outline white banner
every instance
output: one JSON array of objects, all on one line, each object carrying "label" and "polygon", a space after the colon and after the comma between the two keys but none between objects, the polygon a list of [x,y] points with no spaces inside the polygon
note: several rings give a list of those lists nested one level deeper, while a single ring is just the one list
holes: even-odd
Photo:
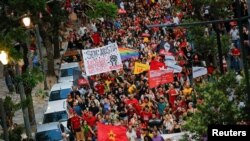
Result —
[{"label": "white banner", "polygon": [[207,74],[207,68],[203,67],[194,67],[192,68],[193,72],[193,78],[196,78]]},{"label": "white banner", "polygon": [[184,137],[182,136],[186,134],[191,135],[187,132],[179,132],[181,133],[177,133],[165,134],[161,134],[161,136],[165,139],[163,140],[170,139],[173,141],[177,141],[182,139]]},{"label": "white banner", "polygon": [[85,50],[82,50],[84,65],[85,70],[88,77],[89,76],[107,72],[114,70],[118,70],[122,68],[123,67],[120,54],[116,43],[112,43],[114,44],[109,44],[109,45],[98,48]]},{"label": "white banner", "polygon": [[178,73],[182,72],[182,67],[178,65],[173,64],[169,64],[168,66],[167,64],[167,70],[175,71],[174,72],[174,73]]}]

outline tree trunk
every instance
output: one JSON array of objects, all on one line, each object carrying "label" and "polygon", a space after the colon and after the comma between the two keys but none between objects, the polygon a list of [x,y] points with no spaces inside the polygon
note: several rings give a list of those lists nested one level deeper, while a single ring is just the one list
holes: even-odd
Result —
[{"label": "tree trunk", "polygon": [[54,62],[54,58],[53,49],[52,43],[49,37],[50,36],[46,36],[44,40],[45,48],[46,46],[47,58],[48,69],[47,74],[49,76],[55,76]]},{"label": "tree trunk", "polygon": [[28,105],[28,109],[29,117],[30,125],[36,125],[36,121],[34,108],[32,94],[32,89],[24,85],[25,93],[27,101],[28,99],[29,104]]},{"label": "tree trunk", "polygon": [[54,59],[56,59],[60,58],[60,49],[61,47],[59,39],[59,29],[60,23],[57,23],[56,21],[55,26],[55,34],[53,36],[55,37],[53,37],[54,51]]}]

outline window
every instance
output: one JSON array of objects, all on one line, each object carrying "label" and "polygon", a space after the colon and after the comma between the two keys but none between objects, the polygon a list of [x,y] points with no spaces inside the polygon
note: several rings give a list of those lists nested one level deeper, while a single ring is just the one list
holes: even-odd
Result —
[{"label": "window", "polygon": [[71,91],[70,87],[69,89],[63,89],[55,91],[52,91],[50,94],[49,101],[54,101],[59,100],[66,99],[68,95]]},{"label": "window", "polygon": [[44,124],[47,123],[54,122],[63,121],[67,121],[68,117],[67,112],[65,111],[59,111],[61,112],[56,112],[45,114],[44,113],[44,118],[43,122]]},{"label": "window", "polygon": [[61,129],[55,129],[51,130],[45,131],[37,133],[36,134],[36,141],[58,141],[63,139],[62,134],[60,130]]},{"label": "window", "polygon": [[62,69],[61,72],[61,77],[73,76],[73,74],[74,70],[78,70],[80,68],[77,67],[73,67],[75,68]]}]

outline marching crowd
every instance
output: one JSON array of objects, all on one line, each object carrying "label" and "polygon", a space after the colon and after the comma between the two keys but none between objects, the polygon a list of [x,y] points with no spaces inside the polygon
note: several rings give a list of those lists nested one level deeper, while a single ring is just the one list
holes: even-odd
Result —
[{"label": "marching crowd", "polygon": [[[133,2],[120,2],[119,8],[125,10],[125,13],[120,13],[114,22],[101,19],[91,21],[88,26],[81,24],[80,27],[70,31],[68,38],[68,49],[87,49],[101,47],[116,42],[119,47],[124,47],[138,50],[139,54],[138,58],[133,58],[123,61],[123,69],[118,71],[114,71],[88,77],[89,85],[81,85],[78,87],[74,86],[72,92],[68,95],[67,104],[71,107],[69,111],[68,128],[75,133],[76,140],[96,140],[97,134],[97,130],[96,126],[98,122],[113,125],[122,125],[127,127],[127,136],[130,141],[144,140],[147,141],[160,141],[164,140],[160,134],[165,134],[182,132],[182,126],[185,122],[185,118],[192,115],[196,110],[196,105],[202,103],[202,99],[198,96],[195,102],[192,97],[195,92],[191,84],[203,83],[203,81],[207,81],[206,76],[197,78],[191,83],[190,75],[192,72],[192,66],[203,66],[202,58],[198,53],[193,50],[192,44],[187,41],[187,32],[185,28],[178,27],[174,28],[158,27],[148,28],[147,25],[158,24],[180,24],[185,14],[190,14],[191,3],[181,3],[177,0],[159,0],[157,1],[151,1],[151,3],[137,4]],[[133,74],[134,67],[134,63],[137,62],[148,64],[153,60],[164,62],[164,57],[158,53],[162,50],[165,50],[166,44],[170,46],[169,52],[174,55],[178,65],[182,67],[182,72],[174,74],[174,80],[172,83],[161,85],[155,88],[149,88],[147,71],[140,74]],[[234,44],[231,52],[233,57],[231,65],[236,71],[240,70],[239,61],[234,59],[241,54],[237,48],[238,34],[238,30],[233,27],[229,33],[232,37]],[[216,72],[216,68],[210,66],[214,65],[208,65],[208,75],[212,75]],[[182,4],[182,10],[178,12],[172,7]],[[223,62],[225,71],[227,70],[227,62],[224,58]],[[213,62],[206,62],[207,65]]]}]

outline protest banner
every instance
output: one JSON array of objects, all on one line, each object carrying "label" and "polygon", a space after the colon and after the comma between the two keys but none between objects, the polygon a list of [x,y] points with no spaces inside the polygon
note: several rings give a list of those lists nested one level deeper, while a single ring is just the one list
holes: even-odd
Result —
[{"label": "protest banner", "polygon": [[135,63],[134,70],[134,74],[139,74],[145,71],[147,71],[151,68],[150,67],[149,65],[136,62]]},{"label": "protest banner", "polygon": [[178,73],[182,72],[182,67],[178,65],[172,64],[168,64],[167,66],[167,70],[172,71],[174,71],[174,73]]},{"label": "protest banner", "polygon": [[203,67],[194,67],[192,68],[193,74],[193,78],[196,78],[207,74],[208,72],[207,73],[207,68]]},{"label": "protest banner", "polygon": [[170,83],[174,81],[174,78],[173,71],[165,70],[150,70],[149,73],[149,87],[152,88],[156,87],[162,84]]},{"label": "protest banner", "polygon": [[123,66],[120,54],[116,43],[113,43],[99,48],[84,50],[82,50],[84,65],[87,77],[88,76],[89,76],[107,72],[114,70],[118,70],[122,68]]}]

